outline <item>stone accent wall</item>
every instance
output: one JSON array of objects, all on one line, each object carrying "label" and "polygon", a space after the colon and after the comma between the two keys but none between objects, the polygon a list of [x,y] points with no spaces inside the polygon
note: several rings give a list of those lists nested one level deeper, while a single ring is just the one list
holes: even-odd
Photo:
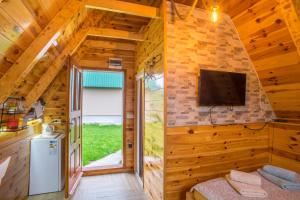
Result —
[{"label": "stone accent wall", "polygon": [[[192,125],[207,125],[211,124],[210,115],[210,107],[200,107],[198,103],[198,80],[200,69],[204,69],[245,73],[247,74],[247,83],[246,106],[234,107],[230,109],[227,107],[215,107],[212,111],[212,119],[215,124],[229,124],[252,123],[270,121],[274,116],[271,106],[262,88],[253,64],[250,59],[229,16],[222,14],[218,22],[215,24],[210,21],[210,16],[207,11],[200,9],[196,9],[191,17],[185,21],[180,20],[172,15],[170,4],[168,4],[167,9],[168,14],[167,31],[167,69],[168,67],[167,80],[167,123],[168,127]],[[187,13],[190,7],[178,3],[177,5],[181,13]]]}]

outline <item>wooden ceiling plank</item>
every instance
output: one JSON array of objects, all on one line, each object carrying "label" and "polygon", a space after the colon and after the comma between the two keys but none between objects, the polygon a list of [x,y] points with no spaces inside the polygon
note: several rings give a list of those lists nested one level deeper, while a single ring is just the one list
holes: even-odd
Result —
[{"label": "wooden ceiling plank", "polygon": [[[280,2],[281,12],[284,17],[285,22],[293,39],[294,42],[297,49],[297,51],[300,57],[300,19],[296,11],[296,7],[297,9],[300,5],[300,1],[286,0],[280,0]],[[299,4],[299,5],[295,5],[296,3]]]},{"label": "wooden ceiling plank", "polygon": [[26,31],[20,26],[5,12],[4,13],[2,9],[0,9],[0,22],[1,26],[0,33],[2,33],[2,34],[13,42],[15,42],[18,46],[24,50],[25,49],[28,47],[34,38]]},{"label": "wooden ceiling plank", "polygon": [[238,15],[243,12],[249,8],[253,6],[258,2],[261,0],[250,0],[252,1],[246,0],[222,0],[219,4],[220,7],[222,11],[228,14],[232,18]]},{"label": "wooden ceiling plank", "polygon": [[[273,25],[271,24],[276,24],[278,28],[275,30],[277,30],[283,27],[279,26],[284,23],[281,22],[283,21],[282,17],[279,12],[272,12],[268,13],[265,13],[265,14],[258,17],[259,18],[254,18],[251,20],[239,26],[237,26],[238,33],[240,34],[242,40],[243,40],[247,37],[248,37],[260,30],[264,29],[267,27]],[[260,19],[258,22],[257,19]],[[248,28],[251,27],[251,29]]]},{"label": "wooden ceiling plank", "polygon": [[83,6],[82,2],[76,1],[72,1],[65,6],[36,38],[17,60],[15,64],[12,66],[0,80],[0,86],[1,90],[0,99],[1,104],[13,91],[16,86],[29,74],[33,67],[36,62],[42,57],[52,44],[53,41],[58,37],[60,33],[69,23],[73,17],[77,15],[79,9]]},{"label": "wooden ceiling plank", "polygon": [[250,7],[238,15],[233,18],[234,24],[237,26],[239,26],[245,23],[254,19],[259,20],[262,18],[260,17],[269,13],[276,12],[276,8],[279,7],[279,3],[276,1],[264,0],[260,0],[262,1],[259,1],[251,7]]},{"label": "wooden ceiling plank", "polygon": [[135,33],[136,32],[131,32],[120,30],[111,29],[107,28],[101,28],[91,27],[88,32],[88,35],[91,36],[102,37],[107,38],[122,39],[136,41],[144,41],[144,37],[143,34]]},{"label": "wooden ceiling plank", "polygon": [[260,72],[258,71],[264,70],[281,67],[291,65],[296,64],[300,62],[300,58],[297,52],[296,51],[285,54],[279,55],[273,57],[265,58],[253,61],[254,64],[256,68],[256,71]]},{"label": "wooden ceiling plank", "polygon": [[41,8],[49,20],[50,21],[56,14],[60,8],[59,7],[56,3],[56,0],[50,0],[46,1],[39,1],[41,2],[40,4]]},{"label": "wooden ceiling plank", "polygon": [[6,1],[1,3],[0,5],[0,9],[1,9],[9,15],[10,15],[13,20],[17,22],[19,26],[20,26],[26,31],[31,34],[33,38],[35,37],[40,33],[41,29],[40,25],[37,23],[35,18],[31,14],[22,1],[18,0],[9,0],[11,1]]},{"label": "wooden ceiling plank", "polygon": [[138,16],[152,18],[158,18],[159,16],[159,12],[157,8],[155,7],[148,6],[132,3],[122,1],[114,0],[87,0],[85,6],[88,8],[114,12],[121,13]]},{"label": "wooden ceiling plank", "polygon": [[[87,19],[90,23],[90,25],[88,26],[93,27],[91,26],[96,27],[103,28],[108,23],[111,21],[116,13],[110,12],[103,12],[102,10],[100,14],[97,9],[97,12],[92,12],[92,18],[89,11],[89,15]],[[99,16],[100,15],[100,18]]]},{"label": "wooden ceiling plank", "polygon": [[13,46],[13,42],[4,36],[3,37],[2,33],[0,33],[0,44],[1,42],[0,49],[0,53],[1,55],[5,55],[8,49],[12,46]]},{"label": "wooden ceiling plank", "polygon": [[268,86],[264,86],[265,90],[265,92],[269,93],[273,93],[274,95],[274,93],[283,92],[288,92],[288,91],[292,92],[296,91],[300,91],[300,83],[292,83],[290,84],[274,85]]},{"label": "wooden ceiling plank", "polygon": [[258,73],[259,77],[263,86],[278,85],[284,84],[295,83],[300,82],[300,63],[298,63],[296,64],[287,66],[271,69],[263,70]]},{"label": "wooden ceiling plank", "polygon": [[253,61],[261,59],[264,59],[269,57],[273,57],[278,55],[287,54],[287,53],[296,51],[296,48],[293,42],[294,41],[288,41],[284,43],[280,43],[282,44],[277,46],[272,46],[255,51],[249,54],[252,60]]},{"label": "wooden ceiling plank", "polygon": [[139,27],[124,25],[126,24],[117,24],[109,23],[104,27],[107,28],[118,30],[122,30],[132,32],[139,32]]},{"label": "wooden ceiling plank", "polygon": [[25,106],[27,109],[30,108],[33,103],[39,99],[41,95],[45,92],[48,87],[55,78],[61,69],[66,60],[67,56],[72,55],[77,49],[80,45],[85,39],[87,35],[87,29],[80,29],[75,35],[75,36],[71,38],[67,45],[62,52],[55,60],[53,64],[48,69],[39,80],[32,89],[27,95],[26,97]]},{"label": "wooden ceiling plank", "polygon": [[115,15],[114,18],[116,20],[124,20],[132,22],[135,24],[143,25],[147,25],[151,19],[147,18],[134,16],[130,15],[122,14],[123,13],[119,13]]},{"label": "wooden ceiling plank", "polygon": [[41,6],[41,3],[39,1],[33,0],[22,0],[22,1],[24,5],[35,19],[36,19],[36,21],[42,29],[47,25],[49,21],[44,11]]},{"label": "wooden ceiling plank", "polygon": [[243,42],[249,54],[251,54],[254,52],[259,51],[262,49],[268,48],[272,46],[278,46],[282,44],[292,40],[292,39],[287,28],[288,27],[283,28],[278,30],[279,31],[274,31],[267,35],[269,36],[265,37],[261,34],[254,35],[250,38],[248,38],[245,40],[243,40]]}]

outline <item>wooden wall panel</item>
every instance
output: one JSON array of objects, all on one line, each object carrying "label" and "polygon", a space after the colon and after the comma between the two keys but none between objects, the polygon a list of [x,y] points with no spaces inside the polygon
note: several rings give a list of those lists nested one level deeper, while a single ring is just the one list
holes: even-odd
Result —
[{"label": "wooden wall panel", "polygon": [[148,60],[154,56],[155,56],[163,52],[164,36],[163,27],[163,23],[162,19],[153,19],[149,24],[149,25],[144,28],[146,42],[140,43],[137,48],[136,57],[136,70],[139,71],[145,69],[145,65]]},{"label": "wooden wall panel", "polygon": [[274,123],[270,126],[271,140],[272,147],[271,156],[271,163],[278,166],[297,171],[299,174],[300,172],[300,125],[298,124],[288,124],[278,123]]},{"label": "wooden wall panel", "polygon": [[6,200],[23,199],[27,197],[29,188],[29,172],[30,150],[30,140],[33,135],[41,129],[36,126],[41,126],[38,124],[33,127],[29,127],[28,129],[14,133],[1,133],[0,140],[0,160],[4,159],[10,156],[11,160],[6,174],[1,184],[0,191],[0,196],[1,200]]},{"label": "wooden wall panel", "polygon": [[[145,106],[144,117],[145,121],[144,140],[144,188],[149,198],[155,200],[159,200],[164,198],[164,122],[164,65],[163,61],[164,53],[164,28],[163,19],[153,19],[148,26],[144,28],[145,34],[145,42],[139,43],[137,47],[136,60],[136,70],[140,71],[144,70],[145,74],[144,81],[145,79]],[[156,56],[160,56],[161,60],[151,68],[145,63],[152,60]]]},{"label": "wooden wall panel", "polygon": [[[166,185],[166,199],[179,200],[185,198],[185,192],[189,190],[193,185],[206,180],[224,175],[232,169],[236,169],[246,171],[252,171],[269,162],[269,131],[268,126],[259,131],[248,130],[244,125],[221,125],[219,126],[194,126],[172,127],[167,128],[166,139],[166,171],[165,169],[166,177],[165,183]],[[264,124],[248,124],[249,128],[260,129]]]},{"label": "wooden wall panel", "polygon": [[[126,69],[126,101],[126,108],[125,106],[126,112],[126,120],[125,139],[125,147],[126,159],[124,165],[125,163],[125,168],[129,168],[133,170],[134,164],[134,154],[133,150],[134,138],[134,121],[135,113],[134,109],[135,101],[134,95],[135,87],[135,78],[134,80],[135,73],[134,68],[134,64],[131,65],[131,66]],[[132,146],[130,148],[129,144],[130,145]]]},{"label": "wooden wall panel", "polygon": [[55,128],[55,131],[62,132],[60,133],[65,133],[66,127],[66,114],[67,108],[66,110],[67,94],[67,85],[66,80],[67,74],[66,65],[60,72],[45,92],[41,97],[45,102],[44,121],[47,123],[54,123],[52,122],[57,121],[59,122],[54,124]]},{"label": "wooden wall panel", "polygon": [[[155,72],[156,80],[145,78],[145,119],[144,142],[144,187],[150,198],[151,199],[156,200],[163,199],[164,191],[163,192],[164,182],[164,120],[164,89],[162,84],[159,88],[159,82],[164,82],[163,69],[156,69],[159,70]],[[158,87],[153,87],[154,84]]]}]

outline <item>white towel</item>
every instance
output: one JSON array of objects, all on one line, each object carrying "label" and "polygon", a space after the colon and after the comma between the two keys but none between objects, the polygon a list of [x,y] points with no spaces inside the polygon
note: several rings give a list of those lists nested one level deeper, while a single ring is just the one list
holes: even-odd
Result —
[{"label": "white towel", "polygon": [[260,186],[261,184],[261,177],[255,175],[240,171],[235,170],[231,170],[229,176],[231,180],[239,182],[253,185],[257,185]]},{"label": "white towel", "polygon": [[299,184],[299,176],[296,172],[286,169],[270,165],[264,165],[262,169],[266,172],[280,178],[293,182],[298,182]]},{"label": "white towel", "polygon": [[258,198],[263,198],[267,197],[267,192],[260,187],[261,186],[256,185],[252,185],[236,181],[231,180],[228,174],[226,177],[226,178],[229,184],[239,193],[243,196],[247,197]]},{"label": "white towel", "polygon": [[300,190],[300,183],[289,181],[273,175],[266,172],[262,169],[258,169],[257,171],[265,178],[271,182],[277,185],[283,189],[292,190]]},{"label": "white towel", "polygon": [[9,157],[5,159],[0,161],[0,186],[2,181],[2,180],[4,177],[7,171],[7,169],[11,159],[11,157]]}]

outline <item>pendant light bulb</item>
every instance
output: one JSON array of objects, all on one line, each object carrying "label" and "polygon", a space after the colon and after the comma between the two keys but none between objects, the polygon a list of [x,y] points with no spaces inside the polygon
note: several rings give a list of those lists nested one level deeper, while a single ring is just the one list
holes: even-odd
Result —
[{"label": "pendant light bulb", "polygon": [[219,7],[215,6],[212,8],[211,17],[212,22],[216,23],[218,19],[219,15],[218,10],[218,8]]}]

